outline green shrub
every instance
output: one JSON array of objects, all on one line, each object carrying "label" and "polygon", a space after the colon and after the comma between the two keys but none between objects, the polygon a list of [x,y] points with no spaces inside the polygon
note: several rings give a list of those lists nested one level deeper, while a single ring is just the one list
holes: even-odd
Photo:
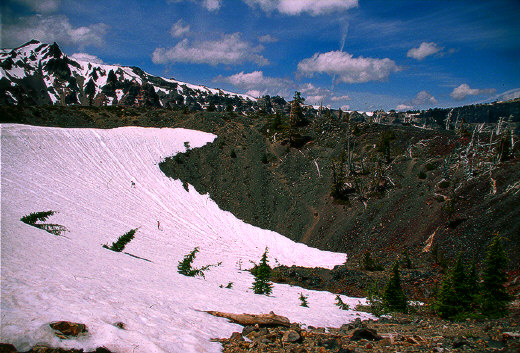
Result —
[{"label": "green shrub", "polygon": [[339,295],[337,295],[335,299],[336,299],[336,301],[335,305],[339,307],[342,310],[349,310],[350,308],[348,304],[344,303]]},{"label": "green shrub", "polygon": [[418,178],[421,179],[426,179],[427,177],[427,176],[426,172],[422,171],[420,171],[418,175]]},{"label": "green shrub", "polygon": [[360,305],[356,306],[356,310],[366,311],[378,317],[386,313],[385,307],[383,306],[380,286],[378,281],[375,282],[370,285],[369,289],[368,287],[367,294],[367,305]]},{"label": "green shrub", "polygon": [[117,252],[119,252],[123,251],[126,245],[133,239],[135,234],[138,229],[139,228],[135,228],[120,236],[117,241],[113,243],[109,246],[106,244],[103,245],[104,248]]},{"label": "green shrub", "polygon": [[192,265],[197,253],[199,252],[199,247],[195,247],[190,253],[184,256],[183,260],[178,262],[177,268],[179,273],[183,275],[192,277],[199,276],[205,278],[204,272],[208,270],[209,268],[219,266],[221,265],[221,261],[215,265],[206,265],[200,268],[193,268]]}]

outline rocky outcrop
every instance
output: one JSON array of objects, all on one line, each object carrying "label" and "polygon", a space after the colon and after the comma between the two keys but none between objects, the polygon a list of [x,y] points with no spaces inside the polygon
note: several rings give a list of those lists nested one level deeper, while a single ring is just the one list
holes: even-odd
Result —
[{"label": "rocky outcrop", "polygon": [[[431,317],[423,314],[396,314],[392,317],[382,318],[378,321],[366,320],[344,325],[340,328],[322,328],[308,327],[304,328],[296,324],[286,327],[263,328],[256,326],[246,326],[241,333],[236,331],[230,338],[214,340],[222,343],[224,353],[255,352],[341,353],[362,352],[458,352],[462,351],[485,352],[518,352],[520,348],[520,340],[515,317],[500,320],[480,321],[450,322]],[[508,331],[512,329],[517,331]]]}]

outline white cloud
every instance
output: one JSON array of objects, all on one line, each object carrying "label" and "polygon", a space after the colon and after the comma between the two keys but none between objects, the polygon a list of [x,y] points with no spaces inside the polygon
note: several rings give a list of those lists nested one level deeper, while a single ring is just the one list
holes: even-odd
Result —
[{"label": "white cloud", "polygon": [[[189,0],[192,2],[198,3],[209,11],[212,11],[219,10],[221,6],[222,0]],[[187,0],[168,0],[168,3],[178,3],[186,1]]]},{"label": "white cloud", "polygon": [[170,32],[171,36],[177,38],[182,37],[188,33],[189,33],[190,29],[190,25],[184,25],[184,23],[182,19],[172,25]]},{"label": "white cloud", "polygon": [[274,37],[269,34],[261,36],[258,38],[259,42],[264,43],[273,43],[278,41],[278,39]]},{"label": "white cloud", "polygon": [[425,90],[418,92],[414,100],[412,101],[413,105],[415,105],[436,104],[438,102],[436,98],[431,94]]},{"label": "white cloud", "polygon": [[73,27],[66,16],[51,16],[33,15],[35,16],[23,17],[18,20],[16,24],[6,25],[3,26],[3,33],[4,45],[8,47],[16,46],[26,42],[31,39],[35,39],[47,43],[56,42],[67,45],[71,44],[80,46],[81,47],[89,45],[100,46],[104,45],[104,39],[109,25],[102,23],[92,24],[87,27]]},{"label": "white cloud", "polygon": [[156,48],[152,55],[152,59],[155,64],[175,63],[178,62],[215,65],[220,64],[239,64],[245,62],[253,62],[260,65],[266,65],[270,62],[264,57],[258,53],[264,50],[262,46],[253,47],[249,42],[242,40],[240,33],[225,35],[220,40],[212,41],[203,41],[191,42],[186,38],[171,48]]},{"label": "white cloud", "polygon": [[501,99],[504,100],[511,100],[515,99],[520,98],[520,88],[515,88],[517,89],[510,90],[500,95]]},{"label": "white cloud", "polygon": [[254,71],[250,73],[246,73],[242,72],[232,75],[228,77],[219,76],[213,81],[222,82],[227,82],[237,87],[244,89],[261,91],[265,91],[268,89],[277,89],[285,87],[290,85],[290,81],[284,79],[264,76],[263,71]]},{"label": "white cloud", "polygon": [[310,104],[317,105],[321,104],[322,102],[326,97],[325,95],[310,95],[306,97],[306,103]]},{"label": "white cloud", "polygon": [[399,104],[398,106],[397,104],[396,110],[399,111],[405,111],[414,109],[414,106],[403,104]]},{"label": "white cloud", "polygon": [[99,58],[97,56],[91,55],[87,53],[75,53],[70,56],[73,59],[77,61],[83,61],[92,63],[97,64],[104,64],[104,62]]},{"label": "white cloud", "polygon": [[359,57],[355,58],[350,54],[340,51],[333,51],[325,53],[316,53],[313,57],[305,59],[299,62],[297,68],[299,73],[310,78],[316,73],[326,73],[332,76],[336,76],[338,81],[348,83],[362,83],[372,81],[379,81],[387,79],[391,72],[395,72],[402,69],[392,60],[387,58],[381,59]]},{"label": "white cloud", "polygon": [[203,2],[203,6],[210,11],[218,10],[221,6],[221,0],[204,0]]},{"label": "white cloud", "polygon": [[329,99],[334,102],[349,100],[352,99],[347,95],[344,95],[340,96],[334,96]]},{"label": "white cloud", "polygon": [[16,2],[23,4],[30,8],[32,10],[39,13],[48,13],[56,11],[59,7],[61,3],[61,0],[16,0]]},{"label": "white cloud", "polygon": [[439,47],[436,43],[432,42],[422,42],[418,48],[414,48],[410,49],[407,53],[407,57],[410,57],[420,61],[421,60],[422,60],[426,57],[434,54],[442,50],[443,48],[444,47]]},{"label": "white cloud", "polygon": [[246,92],[246,94],[255,98],[257,98],[261,97],[266,94],[265,91],[254,90],[250,90]]},{"label": "white cloud", "polygon": [[250,7],[259,6],[263,11],[270,12],[276,10],[283,14],[290,15],[299,15],[303,13],[307,13],[314,16],[339,12],[347,10],[358,6],[358,0],[244,0]]},{"label": "white cloud", "polygon": [[307,83],[302,86],[299,86],[298,90],[304,94],[308,97],[307,100],[317,100],[321,101],[323,99],[327,99],[332,93],[329,89],[315,86],[311,83]]},{"label": "white cloud", "polygon": [[466,98],[467,96],[471,95],[475,96],[477,95],[492,94],[496,92],[496,90],[491,88],[492,89],[473,89],[469,87],[469,85],[464,83],[454,89],[450,94],[451,97],[456,100],[462,100]]}]

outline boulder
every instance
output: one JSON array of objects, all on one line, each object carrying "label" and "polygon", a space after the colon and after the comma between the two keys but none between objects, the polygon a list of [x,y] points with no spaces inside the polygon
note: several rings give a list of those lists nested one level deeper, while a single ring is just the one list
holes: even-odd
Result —
[{"label": "boulder", "polygon": [[285,342],[291,342],[291,343],[299,341],[301,337],[299,333],[294,330],[288,330],[283,334],[282,341]]},{"label": "boulder", "polygon": [[0,353],[17,353],[17,351],[15,347],[11,344],[4,343],[0,343]]},{"label": "boulder", "polygon": [[357,341],[363,339],[375,341],[383,338],[377,334],[376,330],[367,328],[359,328],[361,329],[356,329],[353,333],[350,339],[353,341]]},{"label": "boulder", "polygon": [[60,321],[54,322],[49,324],[50,327],[56,331],[55,335],[61,339],[67,339],[72,337],[76,337],[80,335],[88,332],[86,325],[79,323],[70,322],[66,321]]}]

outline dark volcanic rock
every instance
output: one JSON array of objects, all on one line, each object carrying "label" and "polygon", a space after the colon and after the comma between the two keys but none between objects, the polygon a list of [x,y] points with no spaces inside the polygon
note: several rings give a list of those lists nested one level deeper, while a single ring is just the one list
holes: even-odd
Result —
[{"label": "dark volcanic rock", "polygon": [[382,337],[378,335],[376,331],[373,329],[365,328],[361,328],[355,330],[351,337],[351,340],[356,341],[363,339],[375,341],[373,340],[380,340],[383,338]]}]

